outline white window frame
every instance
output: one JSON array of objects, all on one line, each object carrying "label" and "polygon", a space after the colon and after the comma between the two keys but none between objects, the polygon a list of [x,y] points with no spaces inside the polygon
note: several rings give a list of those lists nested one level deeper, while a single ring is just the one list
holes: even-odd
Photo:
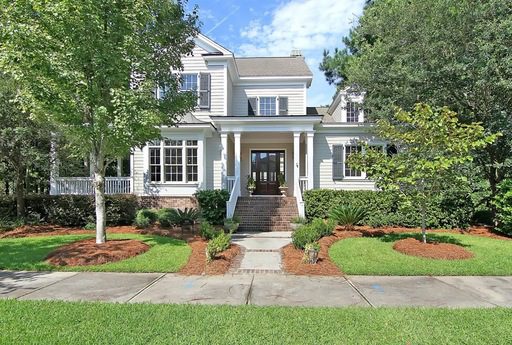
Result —
[{"label": "white window frame", "polygon": [[[148,144],[148,154],[147,161],[149,169],[148,171],[149,177],[149,181],[151,184],[166,185],[197,185],[200,183],[202,171],[200,167],[202,162],[200,146],[202,145],[202,141],[195,137],[187,138],[178,137],[174,138],[164,138],[158,141],[158,145],[154,142]],[[181,153],[182,181],[165,181],[165,167],[171,165],[165,163],[165,149],[181,149]],[[151,172],[150,155],[151,149],[160,149],[160,181],[151,181]],[[188,181],[187,160],[187,149],[196,149],[197,165],[197,176],[196,181]],[[171,145],[171,141],[181,141],[181,145]],[[188,145],[188,141],[196,142],[194,145]],[[167,140],[170,145],[165,145]]]},{"label": "white window frame", "polygon": [[348,143],[349,144],[344,144],[343,161],[343,179],[350,180],[359,180],[366,179],[366,173],[363,171],[359,172],[362,174],[359,176],[348,176],[346,175],[346,171],[347,169],[354,170],[354,169],[348,167],[347,163],[348,153],[348,147],[361,147],[361,152],[363,152],[363,147],[360,145]]},{"label": "white window frame", "polygon": [[[256,98],[256,115],[253,116],[279,116],[279,101],[280,97],[271,95],[272,96],[264,95],[262,96],[250,96],[246,97],[249,99],[252,98]],[[275,109],[274,114],[270,115],[262,115],[261,113],[261,109],[260,102],[262,98],[274,98],[275,100]],[[289,98],[288,96],[288,101],[290,103]],[[289,107],[289,103],[288,103],[288,107]]]},{"label": "white window frame", "polygon": [[[201,72],[188,72],[184,73],[179,73],[180,78],[184,75],[195,75],[196,77],[196,87],[197,87],[195,91],[197,96],[197,101],[196,108],[200,109],[199,108],[200,102],[199,96],[200,98],[200,78]],[[163,90],[166,87],[159,86],[156,90],[157,99],[161,99],[162,98]],[[179,92],[189,92],[193,90],[182,90],[181,87],[181,82],[180,85]]]},{"label": "white window frame", "polygon": [[181,72],[180,77],[182,80],[184,76],[194,76],[195,74],[196,82],[196,88],[194,91],[193,89],[187,90],[182,88],[183,84],[181,82],[180,85],[180,92],[186,92],[195,91],[198,95],[199,97],[199,89],[200,77],[200,73],[182,73]]}]

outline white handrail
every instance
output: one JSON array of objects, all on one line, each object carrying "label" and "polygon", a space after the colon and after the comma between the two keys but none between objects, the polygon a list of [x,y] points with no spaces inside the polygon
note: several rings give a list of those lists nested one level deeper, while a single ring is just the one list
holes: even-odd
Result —
[{"label": "white handrail", "polygon": [[[57,177],[55,180],[55,186],[56,190],[51,194],[58,195],[94,195],[93,178],[89,177]],[[132,177],[105,177],[105,194],[111,195],[114,194],[130,194],[133,189],[133,181]]]},{"label": "white handrail", "polygon": [[304,203],[302,195],[302,192],[300,188],[300,183],[299,179],[296,179],[294,183],[295,198],[296,198],[297,205],[299,217],[304,218],[305,218],[305,210]]},{"label": "white handrail", "polygon": [[234,185],[236,179],[235,176],[227,176],[226,179],[226,188],[230,194],[233,189]]},{"label": "white handrail", "polygon": [[308,191],[308,177],[306,176],[300,176],[299,179],[300,189],[303,194],[307,189]]},{"label": "white handrail", "polygon": [[239,198],[240,194],[240,190],[239,186],[240,182],[240,178],[237,176],[234,181],[229,200],[226,203],[226,217],[228,218],[232,218],[234,214],[238,198]]}]

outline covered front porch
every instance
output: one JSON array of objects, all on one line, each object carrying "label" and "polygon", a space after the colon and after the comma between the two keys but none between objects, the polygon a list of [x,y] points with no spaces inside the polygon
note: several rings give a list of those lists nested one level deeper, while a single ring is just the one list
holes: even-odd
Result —
[{"label": "covered front porch", "polygon": [[320,121],[320,116],[275,116],[270,117],[215,117],[214,121],[220,133],[221,141],[221,174],[222,186],[230,192],[230,199],[227,212],[229,217],[233,215],[238,197],[251,195],[247,189],[249,176],[255,181],[256,188],[252,196],[277,196],[281,195],[279,188],[279,175],[283,176],[287,186],[286,195],[296,198],[300,216],[304,216],[304,208],[301,194],[306,190],[313,188],[313,159],[314,125]]}]

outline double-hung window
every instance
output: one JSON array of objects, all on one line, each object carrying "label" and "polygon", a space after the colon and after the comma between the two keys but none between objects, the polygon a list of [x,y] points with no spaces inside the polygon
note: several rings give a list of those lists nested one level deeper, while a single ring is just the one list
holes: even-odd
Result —
[{"label": "double-hung window", "polygon": [[196,74],[182,74],[181,77],[181,91],[197,91],[198,89],[198,75]]},{"label": "double-hung window", "polygon": [[259,100],[259,115],[263,116],[267,116],[276,115],[276,97],[260,97]]},{"label": "double-hung window", "polygon": [[288,97],[263,96],[265,97],[248,97],[248,116],[269,116],[284,115],[288,115]]},{"label": "double-hung window", "polygon": [[350,101],[348,103],[347,101],[346,112],[346,121],[349,122],[358,122],[359,120],[359,111],[358,104],[354,102]]},{"label": "double-hung window", "polygon": [[354,153],[358,153],[362,151],[362,147],[361,146],[351,145],[346,145],[345,148],[345,163],[344,176],[347,177],[361,177],[363,173],[359,170],[357,170],[350,168],[350,166],[346,163],[349,156]]},{"label": "double-hung window", "polygon": [[198,181],[198,140],[184,140],[164,139],[166,140],[150,143],[149,148],[149,165],[150,181],[154,183],[193,183]]},{"label": "double-hung window", "polygon": [[[210,109],[211,105],[211,77],[209,73],[199,72],[201,73],[185,73],[180,75],[180,91],[185,92],[193,92],[197,94],[198,99],[197,104],[200,110],[206,110]],[[158,90],[157,98],[161,99],[164,98],[169,88],[166,86],[160,86]]]}]

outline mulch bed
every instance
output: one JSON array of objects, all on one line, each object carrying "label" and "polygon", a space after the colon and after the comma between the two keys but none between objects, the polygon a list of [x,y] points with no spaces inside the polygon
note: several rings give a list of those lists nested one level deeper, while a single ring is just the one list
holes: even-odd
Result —
[{"label": "mulch bed", "polygon": [[320,245],[320,250],[317,263],[315,264],[308,264],[303,262],[303,250],[296,249],[291,243],[282,249],[282,262],[284,270],[288,273],[299,275],[313,275],[336,276],[342,275],[342,273],[338,267],[332,262],[328,254],[329,247],[334,243],[345,238],[356,237],[362,237],[361,233],[357,231],[336,231],[330,236],[324,237],[318,241]]},{"label": "mulch bed", "polygon": [[200,275],[204,274],[209,275],[221,275],[228,272],[235,257],[240,254],[241,251],[239,246],[235,244],[231,244],[230,248],[225,251],[220,253],[212,262],[207,263],[206,258],[206,251],[207,241],[198,236],[192,238],[187,242],[192,249],[192,252],[188,262],[179,272],[180,274],[187,275]]},{"label": "mulch bed", "polygon": [[473,254],[461,246],[448,243],[423,243],[423,242],[413,238],[407,238],[398,241],[393,245],[393,249],[403,254],[427,258],[433,259],[452,260],[468,259],[473,257]]},{"label": "mulch bed", "polygon": [[[0,238],[14,238],[27,237],[48,236],[71,235],[94,234],[95,230],[87,230],[77,227],[67,227],[47,225],[26,225],[0,234]],[[141,233],[139,230],[132,226],[117,226],[115,227],[107,227],[107,234],[116,233]]]},{"label": "mulch bed", "polygon": [[75,266],[98,265],[127,259],[143,253],[149,250],[150,246],[138,240],[110,240],[103,244],[96,244],[94,239],[89,239],[78,241],[61,247],[50,253],[46,258],[48,263],[57,266]]}]

